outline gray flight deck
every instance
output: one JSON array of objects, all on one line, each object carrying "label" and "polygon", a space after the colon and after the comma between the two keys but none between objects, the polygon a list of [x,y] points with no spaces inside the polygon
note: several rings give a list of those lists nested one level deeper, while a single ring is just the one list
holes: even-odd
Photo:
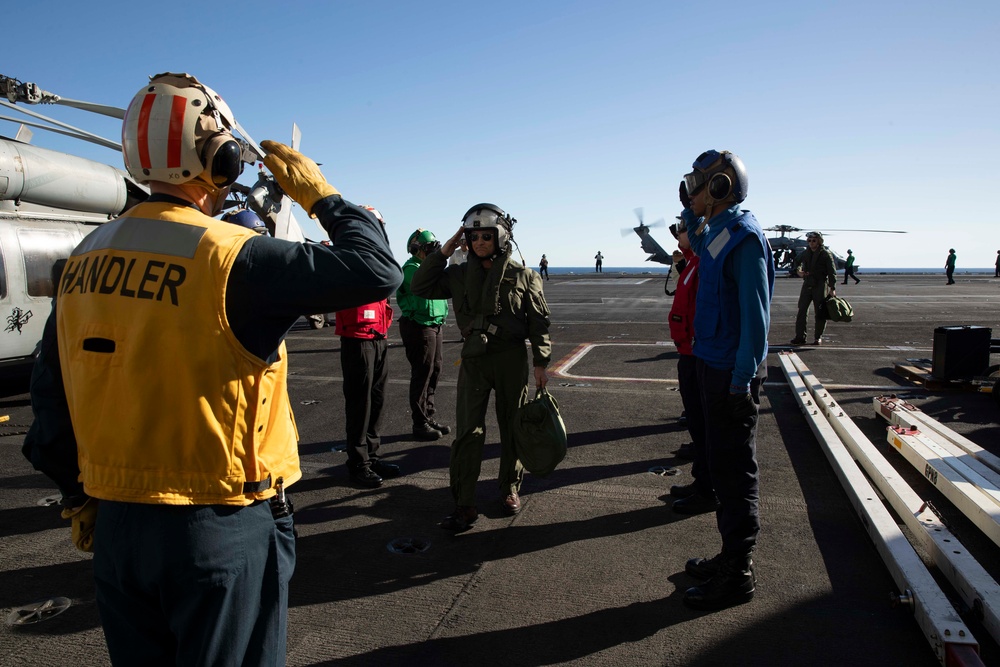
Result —
[{"label": "gray flight deck", "polygon": [[[799,280],[777,279],[770,337],[772,348],[758,434],[762,529],[756,555],[757,597],[749,604],[713,613],[689,611],[682,603],[683,590],[696,583],[683,572],[687,558],[715,555],[720,545],[713,515],[677,516],[670,511],[669,486],[690,481],[690,463],[672,456],[689,437],[677,421],[682,406],[676,384],[676,355],[665,326],[670,303],[659,275],[553,276],[544,286],[552,314],[553,359],[550,389],[560,404],[569,433],[569,455],[545,480],[528,475],[523,486],[523,511],[514,519],[501,516],[495,479],[498,463],[497,431],[491,409],[478,500],[481,519],[470,532],[455,536],[435,524],[453,508],[448,483],[449,438],[429,444],[411,440],[407,396],[409,370],[395,326],[390,333],[390,368],[382,453],[406,473],[376,490],[359,490],[348,481],[343,453],[330,450],[343,441],[343,402],[338,339],[331,328],[315,331],[300,323],[288,336],[291,393],[300,432],[303,479],[291,488],[298,532],[298,562],[290,593],[288,665],[883,665],[932,666],[938,662],[908,608],[889,605],[895,586],[787,387],[774,353],[792,339]],[[994,578],[1000,578],[1000,552],[885,442],[884,423],[872,413],[871,396],[902,392],[920,408],[996,454],[1000,454],[1000,411],[988,394],[925,390],[893,374],[893,365],[908,358],[930,358],[935,326],[956,324],[999,325],[1000,278],[959,275],[957,285],[946,286],[944,276],[862,275],[861,285],[838,286],[855,307],[855,322],[831,325],[822,348],[800,347],[799,354],[860,427],[923,497],[929,500]],[[8,381],[8,394],[0,399],[0,469],[0,614],[5,620],[16,607],[60,595],[74,601],[67,611],[40,623],[13,628],[0,623],[0,666],[108,664],[95,601],[89,556],[75,552],[57,508],[39,505],[54,489],[19,453],[31,409],[24,389]],[[445,333],[445,366],[438,392],[439,419],[453,425],[460,336],[451,319]],[[1000,649],[968,611],[959,609],[980,644],[984,664],[1000,664]],[[664,464],[681,469],[673,478],[648,472]]]}]

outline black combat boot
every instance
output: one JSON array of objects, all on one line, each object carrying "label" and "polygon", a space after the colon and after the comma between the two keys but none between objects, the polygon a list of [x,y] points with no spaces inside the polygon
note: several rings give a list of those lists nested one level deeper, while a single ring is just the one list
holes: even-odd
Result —
[{"label": "black combat boot", "polygon": [[748,602],[754,597],[756,581],[753,562],[750,554],[733,555],[721,554],[718,572],[705,582],[686,591],[684,597],[684,603],[691,608],[702,610],[717,610]]}]

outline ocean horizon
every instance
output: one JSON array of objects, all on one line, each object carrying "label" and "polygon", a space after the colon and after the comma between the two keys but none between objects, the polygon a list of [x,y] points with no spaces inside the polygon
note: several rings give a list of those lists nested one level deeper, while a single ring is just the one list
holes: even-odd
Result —
[{"label": "ocean horizon", "polygon": [[[856,274],[860,276],[867,274],[872,275],[913,274],[944,275],[944,268],[910,268],[878,267],[868,268],[862,267],[856,270]],[[658,264],[654,266],[638,266],[622,267],[604,266],[602,273],[613,274],[644,274],[665,275],[670,269],[666,266]],[[560,267],[550,264],[548,268],[550,275],[573,275],[592,274],[596,273],[593,266],[581,267]],[[955,269],[955,275],[994,275],[996,269],[991,268],[959,268]],[[837,274],[843,275],[842,268]]]}]

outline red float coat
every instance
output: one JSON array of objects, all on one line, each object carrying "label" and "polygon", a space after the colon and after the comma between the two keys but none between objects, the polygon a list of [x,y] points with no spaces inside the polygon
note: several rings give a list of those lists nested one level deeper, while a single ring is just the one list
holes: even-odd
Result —
[{"label": "red float coat", "polygon": [[392,320],[393,311],[387,299],[378,302],[336,312],[336,321],[335,334],[343,337],[363,339],[385,338]]},{"label": "red float coat", "polygon": [[695,305],[698,285],[698,271],[699,257],[690,249],[681,249],[687,264],[684,270],[680,273],[675,294],[668,318],[671,337],[680,354],[689,355],[693,354]]}]

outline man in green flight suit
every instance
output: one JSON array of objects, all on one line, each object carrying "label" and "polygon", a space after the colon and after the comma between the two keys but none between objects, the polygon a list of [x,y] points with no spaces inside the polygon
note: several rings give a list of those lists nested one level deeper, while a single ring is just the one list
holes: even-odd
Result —
[{"label": "man in green flight suit", "polygon": [[[464,338],[457,390],[456,438],[452,446],[450,464],[450,485],[457,509],[441,523],[444,528],[458,532],[467,530],[478,518],[474,492],[480,472],[485,441],[485,419],[491,390],[496,392],[495,408],[500,434],[499,482],[502,511],[511,516],[522,510],[518,493],[524,472],[511,439],[511,423],[516,410],[527,401],[528,364],[525,340],[530,341],[535,388],[544,388],[549,380],[546,371],[551,355],[549,310],[545,301],[539,273],[513,260],[512,227],[516,221],[495,205],[482,203],[472,207],[463,217],[463,223],[456,234],[421,263],[410,283],[412,294],[429,299],[452,298],[456,320]],[[445,266],[464,235],[470,250],[467,262]]]},{"label": "man in green flight suit", "polygon": [[798,302],[798,309],[795,338],[791,341],[792,346],[806,344],[808,306],[813,305],[815,318],[815,337],[812,345],[821,345],[827,322],[825,310],[825,301],[828,296],[835,296],[836,274],[835,262],[832,253],[823,243],[823,237],[818,231],[807,234],[808,248],[798,255],[794,263],[798,276],[804,278]]}]

